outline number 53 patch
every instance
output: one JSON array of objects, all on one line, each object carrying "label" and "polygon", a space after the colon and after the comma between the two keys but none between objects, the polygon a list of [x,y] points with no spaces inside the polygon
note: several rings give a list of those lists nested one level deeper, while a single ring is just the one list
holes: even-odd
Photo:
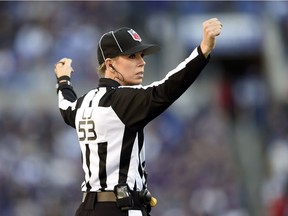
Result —
[{"label": "number 53 patch", "polygon": [[95,131],[95,123],[91,118],[93,110],[94,109],[90,110],[90,115],[86,116],[85,115],[85,109],[82,116],[82,121],[81,119],[78,123],[78,133],[79,141],[91,141],[96,140],[97,136],[96,132]]}]

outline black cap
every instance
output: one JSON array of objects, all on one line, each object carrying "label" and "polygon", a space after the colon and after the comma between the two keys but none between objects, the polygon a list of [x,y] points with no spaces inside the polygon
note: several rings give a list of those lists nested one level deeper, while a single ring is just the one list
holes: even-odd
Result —
[{"label": "black cap", "polygon": [[106,58],[112,58],[121,55],[130,55],[142,51],[144,55],[147,55],[152,54],[158,51],[159,51],[160,47],[158,45],[152,44],[143,44],[142,41],[141,37],[137,34],[137,32],[130,28],[124,27],[121,28],[107,33],[106,33],[100,38],[98,46],[98,62],[100,66],[103,62],[104,62]]}]

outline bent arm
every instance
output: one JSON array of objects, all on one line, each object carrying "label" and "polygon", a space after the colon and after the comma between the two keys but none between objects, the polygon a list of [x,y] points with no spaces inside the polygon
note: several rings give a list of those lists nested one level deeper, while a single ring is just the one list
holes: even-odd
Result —
[{"label": "bent arm", "polygon": [[61,114],[65,122],[66,123],[71,126],[75,128],[76,104],[77,106],[77,96],[72,87],[70,81],[71,73],[73,72],[73,68],[71,66],[72,60],[67,58],[63,58],[55,64],[55,70],[54,70],[56,75],[58,87],[57,88],[58,100],[58,104],[60,111]]},{"label": "bent arm", "polygon": [[137,130],[143,127],[153,119],[164,111],[187,90],[196,79],[208,62],[208,59],[205,58],[199,45],[191,54],[191,55],[182,62],[173,70],[168,73],[164,79],[147,86],[121,86],[115,93],[115,94],[112,106],[117,114],[126,126],[133,128]]}]

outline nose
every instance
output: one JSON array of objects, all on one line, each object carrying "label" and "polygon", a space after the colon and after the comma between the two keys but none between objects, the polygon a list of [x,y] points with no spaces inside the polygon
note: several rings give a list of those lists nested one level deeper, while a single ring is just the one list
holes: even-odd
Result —
[{"label": "nose", "polygon": [[139,66],[145,66],[146,63],[143,57],[144,56],[140,56],[139,61]]},{"label": "nose", "polygon": [[142,57],[141,66],[145,66],[146,64],[146,63]]}]

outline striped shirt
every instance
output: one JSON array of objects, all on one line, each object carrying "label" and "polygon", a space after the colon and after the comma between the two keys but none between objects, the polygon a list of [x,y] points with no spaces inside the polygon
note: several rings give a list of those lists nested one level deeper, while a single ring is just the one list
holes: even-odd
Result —
[{"label": "striped shirt", "polygon": [[111,79],[103,78],[99,79],[99,86],[86,94],[78,98],[71,85],[65,84],[59,86],[57,90],[60,111],[65,122],[76,129],[78,135],[82,156],[82,166],[85,174],[85,178],[82,187],[82,191],[94,191],[113,190],[115,185],[119,183],[127,183],[131,189],[140,190],[147,187],[147,177],[145,169],[145,150],[144,127],[152,120],[164,111],[178,98],[184,93],[195,80],[208,62],[202,53],[199,46],[182,62],[174,69],[167,74],[164,79],[146,86],[139,85],[135,86],[122,86],[117,82]]}]

